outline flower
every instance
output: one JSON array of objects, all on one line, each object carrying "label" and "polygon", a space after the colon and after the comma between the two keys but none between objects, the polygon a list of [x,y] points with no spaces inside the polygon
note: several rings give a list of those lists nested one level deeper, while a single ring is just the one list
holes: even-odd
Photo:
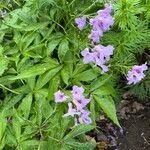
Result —
[{"label": "flower", "polygon": [[73,99],[71,103],[70,101],[68,104],[68,112],[62,116],[65,117],[70,117],[68,116],[74,117],[74,121],[75,123],[73,127],[75,127],[79,124],[78,123],[86,124],[90,124],[92,122],[90,116],[89,118],[90,112],[86,110],[85,111],[86,106],[90,101],[90,100],[85,98],[83,94],[84,93],[84,89],[83,87],[79,87],[75,85],[74,85],[71,92],[72,94]]},{"label": "flower", "polygon": [[78,28],[82,31],[83,29],[86,25],[86,17],[84,15],[83,17],[77,18],[75,19],[75,23],[76,23]]},{"label": "flower", "polygon": [[90,117],[89,118],[90,112],[86,110],[82,110],[81,114],[79,118],[79,122],[82,124],[90,124],[92,121]]},{"label": "flower", "polygon": [[93,53],[90,53],[88,48],[84,49],[81,53],[81,54],[84,58],[83,59],[84,64],[87,64],[94,61],[94,57]]},{"label": "flower", "polygon": [[93,41],[91,42],[98,43],[100,39],[103,35],[103,32],[105,32],[109,30],[110,28],[110,26],[112,26],[114,22],[114,18],[111,16],[112,6],[108,4],[106,4],[104,9],[102,10],[100,10],[97,12],[97,16],[91,19],[90,20],[90,25],[92,26],[92,30],[89,36],[87,37],[91,40]]},{"label": "flower", "polygon": [[101,37],[103,36],[103,32],[100,30],[92,30],[88,37],[88,38],[92,40],[92,42],[97,43],[99,42]]},{"label": "flower", "polygon": [[146,63],[144,64],[138,66],[138,65],[133,66],[132,69],[129,70],[127,76],[128,84],[133,84],[131,83],[135,84],[141,81],[145,76],[144,71],[146,71],[148,68]]},{"label": "flower", "polygon": [[109,45],[105,47],[106,46],[100,45],[96,45],[92,50],[92,52],[89,52],[89,49],[86,49],[81,52],[81,54],[84,58],[83,59],[84,64],[91,63],[89,62],[94,62],[97,66],[101,67],[102,71],[101,73],[103,74],[104,73],[108,71],[109,70],[107,66],[105,65],[110,59],[111,55],[113,55],[114,48],[112,47],[114,46]]},{"label": "flower", "polygon": [[76,112],[78,111],[74,108],[73,109],[72,103],[68,103],[68,108],[69,106],[68,111],[68,113],[64,114],[64,118],[65,117],[71,116],[74,117],[74,115],[80,115],[80,112]]},{"label": "flower", "polygon": [[75,99],[79,100],[83,98],[84,87],[83,89],[83,87],[73,86],[72,91],[73,99]]},{"label": "flower", "polygon": [[112,5],[108,4],[105,4],[105,8],[103,10],[99,10],[98,12],[98,16],[102,16],[106,18],[107,17],[111,14],[112,9]]},{"label": "flower", "polygon": [[80,99],[73,99],[73,103],[74,103],[78,111],[81,111],[85,106],[86,108],[86,106],[90,101],[90,100],[83,97]]},{"label": "flower", "polygon": [[62,102],[66,101],[69,97],[64,95],[64,93],[59,90],[60,91],[58,91],[54,93],[55,101],[56,103],[61,102]]},{"label": "flower", "polygon": [[90,24],[92,25],[94,30],[102,31],[105,32],[109,30],[110,28],[110,26],[112,26],[114,22],[114,18],[111,16],[109,16],[106,18],[102,16],[96,16],[95,18],[90,20]]}]

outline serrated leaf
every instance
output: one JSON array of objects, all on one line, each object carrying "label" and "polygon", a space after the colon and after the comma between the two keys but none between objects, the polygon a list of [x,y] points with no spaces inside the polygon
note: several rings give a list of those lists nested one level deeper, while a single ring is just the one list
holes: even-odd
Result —
[{"label": "serrated leaf", "polygon": [[114,97],[116,96],[116,92],[114,88],[111,86],[106,84],[105,86],[102,86],[97,89],[92,93],[95,95],[110,95]]},{"label": "serrated leaf", "polygon": [[59,86],[60,82],[60,77],[59,76],[55,76],[52,80],[51,79],[49,83],[48,94],[48,100],[53,100],[54,98],[54,94],[57,90]]},{"label": "serrated leaf", "polygon": [[70,77],[70,74],[68,69],[70,69],[66,66],[62,69],[61,74],[61,76],[64,83],[67,85],[70,83],[68,82]]},{"label": "serrated leaf", "polygon": [[41,64],[35,65],[31,67],[27,70],[22,71],[20,74],[14,77],[11,77],[10,80],[22,79],[31,77],[42,74],[48,69],[50,68],[50,64],[48,67],[48,64],[44,63],[46,64]]},{"label": "serrated leaf", "polygon": [[105,114],[106,112],[106,114],[114,123],[120,127],[121,127],[119,123],[117,118],[115,105],[114,102],[110,96],[104,96],[106,97],[99,95],[94,95],[94,98],[97,102],[104,112]]},{"label": "serrated leaf", "polygon": [[91,125],[83,125],[81,124],[79,125],[75,128],[70,131],[64,138],[65,140],[73,138],[85,133],[95,128],[95,126]]},{"label": "serrated leaf", "polygon": [[32,101],[32,95],[30,92],[22,101],[22,102],[19,107],[20,110],[22,111],[25,118],[28,119],[30,112]]},{"label": "serrated leaf", "polygon": [[50,39],[52,40],[48,43],[47,50],[47,55],[50,55],[54,50],[59,43],[60,43],[61,39],[59,38],[53,38],[55,39]]},{"label": "serrated leaf", "polygon": [[0,57],[0,69],[1,67],[0,72],[0,77],[2,75],[7,68],[8,64],[8,60],[1,56]]},{"label": "serrated leaf", "polygon": [[11,97],[13,98],[8,101],[9,102],[4,103],[3,108],[2,110],[6,110],[10,109],[10,108],[15,106],[16,102],[17,103],[22,99],[23,95],[24,94],[20,94],[16,96]]},{"label": "serrated leaf", "polygon": [[97,78],[97,77],[100,73],[95,72],[93,69],[88,69],[90,70],[87,70],[81,73],[74,76],[74,79],[78,81],[91,81],[96,78]]},{"label": "serrated leaf", "polygon": [[60,60],[63,61],[66,54],[69,49],[69,43],[67,39],[63,39],[60,43],[58,49],[58,55]]},{"label": "serrated leaf", "polygon": [[30,24],[25,28],[22,30],[27,31],[32,31],[35,30],[33,31],[44,28],[45,27],[50,23],[48,22],[39,22],[41,23],[36,23]]},{"label": "serrated leaf", "polygon": [[13,121],[13,127],[12,128],[15,134],[15,136],[18,142],[19,142],[21,135],[21,125],[19,121],[15,118]]},{"label": "serrated leaf", "polygon": [[95,105],[95,100],[92,98],[90,102],[90,110],[93,124],[96,125],[96,120],[95,122],[96,118]]},{"label": "serrated leaf", "polygon": [[96,144],[88,142],[82,143],[77,142],[73,140],[67,140],[69,141],[65,141],[65,145],[66,144],[72,147],[73,148],[75,148],[79,150],[93,150],[96,146]]},{"label": "serrated leaf", "polygon": [[36,85],[36,89],[40,89],[41,88],[48,82],[61,70],[62,66],[59,66],[57,67],[53,69],[52,69],[41,76],[39,78],[37,81]]},{"label": "serrated leaf", "polygon": [[4,135],[7,124],[7,121],[4,115],[3,114],[2,112],[0,115],[0,142],[1,142]]},{"label": "serrated leaf", "polygon": [[110,82],[112,79],[112,74],[107,74],[105,75],[104,75],[93,81],[90,85],[90,91],[93,91],[97,89],[103,85]]}]

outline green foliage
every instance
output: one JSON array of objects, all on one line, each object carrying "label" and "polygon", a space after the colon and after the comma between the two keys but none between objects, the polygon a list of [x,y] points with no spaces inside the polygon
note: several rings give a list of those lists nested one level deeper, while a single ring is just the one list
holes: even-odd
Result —
[{"label": "green foliage", "polygon": [[[123,85],[127,83],[126,79],[120,82],[120,78],[125,77],[128,71],[133,65],[147,62],[149,65],[149,61],[147,58],[143,60],[139,59],[146,51],[149,57],[150,45],[150,30],[149,26],[150,14],[150,0],[120,0],[116,1],[90,0],[20,0],[4,1],[0,2],[0,54],[0,88],[1,92],[0,107],[0,150],[5,149],[11,149],[26,150],[30,149],[47,150],[93,150],[97,144],[86,140],[85,136],[86,132],[96,128],[96,118],[102,110],[116,125],[120,127],[116,114],[115,103],[118,99],[117,94],[117,90]],[[84,48],[92,46],[88,39],[89,29],[89,25],[81,33],[73,22],[75,18],[85,15],[89,18],[95,15],[97,10],[103,8],[105,2],[111,2],[114,9],[115,24],[109,32],[105,33],[100,43],[104,45],[113,45],[115,49],[114,54],[109,62],[110,70],[107,74],[100,75],[100,69],[92,64],[84,64],[80,53]],[[91,100],[89,107],[91,113],[92,121],[92,125],[80,125],[75,128],[71,118],[62,117],[67,110],[67,103],[57,104],[54,101],[54,93],[59,90],[63,90],[68,95],[73,85],[82,86],[85,88],[85,94],[91,96]],[[150,71],[148,71],[145,79],[135,86],[126,87],[140,94],[141,98],[150,96]],[[7,14],[1,16],[1,12],[7,11]]]}]

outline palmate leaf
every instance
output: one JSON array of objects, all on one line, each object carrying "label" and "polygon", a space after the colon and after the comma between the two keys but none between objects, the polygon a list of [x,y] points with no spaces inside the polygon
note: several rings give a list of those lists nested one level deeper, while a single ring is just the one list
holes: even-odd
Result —
[{"label": "palmate leaf", "polygon": [[110,96],[103,96],[99,94],[100,95],[95,94],[94,97],[95,101],[97,102],[104,112],[117,126],[121,127],[119,123],[117,118],[115,104],[113,100]]}]

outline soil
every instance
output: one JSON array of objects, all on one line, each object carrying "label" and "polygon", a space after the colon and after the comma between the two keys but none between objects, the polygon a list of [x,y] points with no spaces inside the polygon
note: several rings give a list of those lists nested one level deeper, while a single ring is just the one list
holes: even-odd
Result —
[{"label": "soil", "polygon": [[97,124],[99,127],[97,130],[91,131],[88,135],[91,139],[95,141],[97,144],[96,150],[150,150],[150,103],[143,104],[137,103],[139,102],[123,100],[120,104],[118,108],[118,114],[120,123],[122,127],[121,129],[117,127],[107,118],[103,115],[97,120]]},{"label": "soil", "polygon": [[121,138],[118,139],[118,149],[121,150],[150,150],[150,109],[146,108],[148,109],[145,109],[141,112],[139,114],[132,116],[129,120],[123,121],[122,120],[122,125],[125,130],[125,135]]}]

